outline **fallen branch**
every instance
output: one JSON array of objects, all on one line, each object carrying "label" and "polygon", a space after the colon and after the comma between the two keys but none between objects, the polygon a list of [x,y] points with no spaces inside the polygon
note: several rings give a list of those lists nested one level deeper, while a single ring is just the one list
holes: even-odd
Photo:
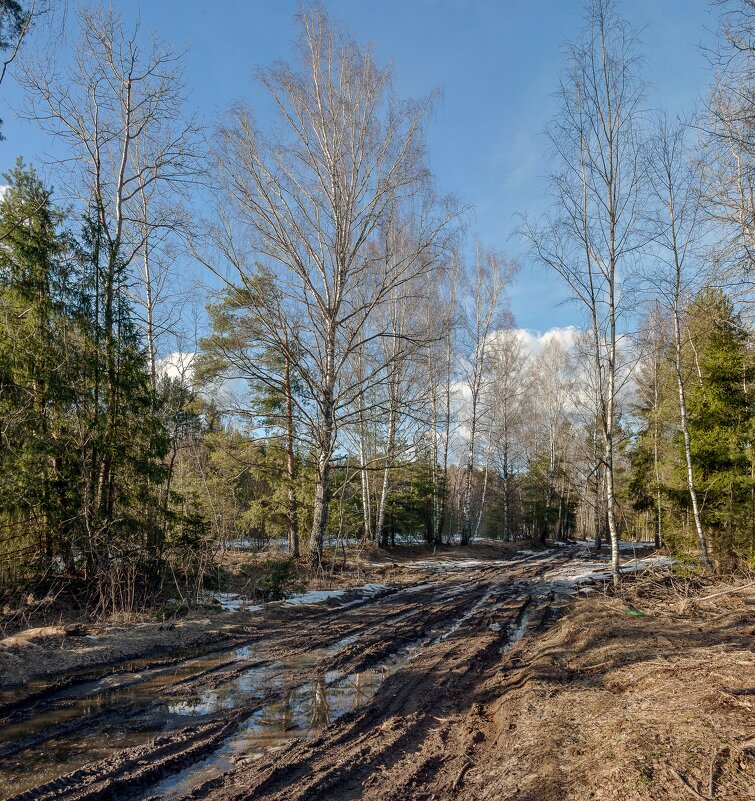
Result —
[{"label": "fallen branch", "polygon": [[721,756],[728,753],[730,749],[728,745],[725,745],[714,751],[711,761],[709,775],[709,789],[708,791],[710,798],[714,798],[716,791],[716,785],[715,787],[718,761]]},{"label": "fallen branch", "polygon": [[750,582],[750,583],[737,587],[715,593],[701,598],[693,599],[696,602],[700,602],[710,600],[719,597],[739,592],[741,591],[755,586],[755,582]]},{"label": "fallen branch", "polygon": [[710,801],[707,797],[703,795],[696,790],[672,767],[668,765],[668,769],[673,778],[687,791],[696,798],[702,801]]},{"label": "fallen branch", "polygon": [[456,777],[452,785],[452,791],[456,791],[461,784],[465,775],[471,767],[473,762],[467,761],[462,767]]}]

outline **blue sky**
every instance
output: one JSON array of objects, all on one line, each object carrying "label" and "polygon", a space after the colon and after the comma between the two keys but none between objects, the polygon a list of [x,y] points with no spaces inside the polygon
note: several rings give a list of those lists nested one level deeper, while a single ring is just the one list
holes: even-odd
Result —
[{"label": "blue sky", "polygon": [[[372,43],[381,62],[393,63],[398,94],[418,96],[439,88],[444,93],[429,127],[429,158],[441,190],[474,207],[469,236],[520,258],[522,268],[512,291],[512,306],[518,326],[536,330],[581,323],[578,308],[560,303],[567,295],[557,278],[534,267],[512,235],[519,213],[537,214],[543,207],[546,144],[542,134],[553,107],[562,44],[579,29],[582,0],[326,0],[324,5],[364,42]],[[189,105],[210,125],[234,99],[243,98],[255,106],[254,68],[292,55],[294,0],[225,0],[216,4],[200,0],[114,0],[113,4],[127,20],[139,13],[144,28],[152,28],[177,45],[189,44],[186,78],[190,92]],[[705,0],[625,0],[623,13],[633,24],[644,26],[645,76],[650,82],[649,107],[665,106],[673,113],[688,111],[703,95],[708,77],[706,61],[698,46],[712,41],[717,19]],[[12,107],[20,102],[19,89],[9,80],[0,89],[0,109],[6,141],[0,143],[0,169],[6,170],[19,154],[36,163],[52,152],[49,139],[27,123],[16,119]]]}]

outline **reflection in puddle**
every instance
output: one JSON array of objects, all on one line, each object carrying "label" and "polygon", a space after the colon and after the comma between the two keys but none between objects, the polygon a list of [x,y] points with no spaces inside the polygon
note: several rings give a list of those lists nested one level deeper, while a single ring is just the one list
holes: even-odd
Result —
[{"label": "reflection in puddle", "polygon": [[[316,649],[287,658],[285,663],[251,661],[260,648],[244,647],[223,655],[193,660],[177,667],[156,669],[148,678],[136,675],[128,682],[115,687],[105,680],[60,693],[56,706],[31,719],[1,729],[0,744],[43,733],[45,728],[103,711],[117,711],[132,703],[139,706],[125,723],[121,717],[82,735],[81,729],[47,740],[0,761],[0,797],[7,797],[38,785],[88,764],[109,757],[126,748],[143,744],[166,730],[186,725],[188,717],[203,717],[274,695],[280,699],[266,705],[252,715],[242,731],[246,743],[250,738],[262,744],[274,744],[315,733],[336,718],[374,693],[382,678],[382,671],[345,677],[334,671],[297,685],[296,672],[311,670],[327,653],[326,649]],[[176,682],[198,676],[213,667],[235,664],[238,668],[238,660],[250,662],[248,668],[224,680],[221,676],[217,685],[196,690],[189,684],[184,688],[174,686]],[[90,693],[95,685],[99,693],[73,698],[73,692]],[[243,753],[245,745],[233,753]]]},{"label": "reflection in puddle", "polygon": [[263,707],[253,714],[239,732],[228,739],[223,746],[210,757],[165,780],[154,789],[154,795],[168,798],[183,795],[204,782],[228,772],[238,761],[250,761],[261,757],[263,750],[283,747],[294,739],[312,739],[326,726],[370,699],[387,676],[407,661],[409,655],[404,655],[379,670],[344,675],[336,671],[318,675],[312,680],[298,687],[285,690],[281,697]]},{"label": "reflection in puddle", "polygon": [[[269,749],[285,747],[292,739],[312,739],[327,725],[372,698],[384,680],[414,657],[424,646],[448,638],[483,608],[488,615],[504,603],[491,604],[489,591],[478,602],[460,614],[427,627],[422,637],[398,650],[377,669],[350,674],[335,671],[320,673],[315,671],[335,653],[365,637],[365,630],[343,637],[328,647],[286,656],[285,661],[274,661],[274,653],[261,643],[210,656],[196,656],[174,667],[135,667],[134,673],[123,672],[57,693],[52,706],[34,718],[0,729],[0,747],[45,733],[49,727],[102,712],[97,722],[30,745],[14,756],[0,761],[0,797],[7,797],[56,778],[82,766],[112,756],[126,748],[143,744],[162,732],[187,725],[192,720],[242,706],[260,705],[233,735],[204,760],[165,780],[153,791],[172,798],[230,770],[237,762],[258,759]],[[521,636],[527,623],[524,615],[512,635],[513,642]],[[394,623],[418,614],[415,608],[396,616]],[[446,601],[463,591],[457,587],[441,596]]]},{"label": "reflection in puddle", "polygon": [[[106,722],[84,727],[44,740],[0,761],[0,797],[8,797],[110,756],[126,748],[144,744],[161,732],[174,726],[176,719],[186,715],[199,715],[236,705],[238,694],[247,694],[246,701],[253,682],[247,684],[247,673],[236,678],[238,693],[232,697],[222,690],[209,691],[203,702],[187,688],[185,696],[166,699],[168,688],[212,669],[241,660],[249,660],[254,652],[253,647],[245,646],[230,652],[193,658],[179,665],[147,669],[142,672],[114,674],[103,679],[75,686],[59,692],[48,709],[32,718],[0,727],[0,748],[37,735],[43,738],[47,729],[101,713],[127,711],[126,717],[110,717]],[[259,670],[254,662],[249,669],[249,674]],[[175,704],[177,708],[171,712],[170,705]]]},{"label": "reflection in puddle", "polygon": [[130,702],[159,697],[165,688],[183,680],[189,679],[205,671],[226,664],[232,664],[235,660],[248,658],[252,652],[249,647],[237,649],[233,652],[205,657],[192,658],[178,665],[154,668],[138,672],[113,674],[104,678],[62,690],[53,697],[47,710],[29,719],[0,728],[0,745],[33,735],[50,727],[71,720],[91,715],[110,707],[122,706]]}]

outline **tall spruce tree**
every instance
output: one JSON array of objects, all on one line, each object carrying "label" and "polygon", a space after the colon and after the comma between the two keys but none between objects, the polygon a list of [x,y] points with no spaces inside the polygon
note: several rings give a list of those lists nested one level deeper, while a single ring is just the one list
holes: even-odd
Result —
[{"label": "tall spruce tree", "polygon": [[64,468],[66,457],[66,411],[72,399],[70,390],[72,362],[70,357],[66,316],[72,304],[66,239],[59,231],[63,216],[52,204],[50,193],[34,170],[19,159],[14,169],[4,176],[7,186],[0,201],[0,387],[0,518],[3,522],[10,551],[27,550],[28,562],[48,566],[61,549],[59,539],[69,515],[70,494]]},{"label": "tall spruce tree", "polygon": [[692,382],[689,393],[689,424],[692,435],[692,456],[695,473],[704,495],[703,518],[707,528],[713,555],[721,567],[729,567],[749,542],[750,527],[748,523],[752,486],[750,458],[750,442],[753,422],[750,383],[752,372],[748,350],[748,336],[730,298],[719,289],[705,288],[694,298],[689,310],[689,337],[697,380]]}]

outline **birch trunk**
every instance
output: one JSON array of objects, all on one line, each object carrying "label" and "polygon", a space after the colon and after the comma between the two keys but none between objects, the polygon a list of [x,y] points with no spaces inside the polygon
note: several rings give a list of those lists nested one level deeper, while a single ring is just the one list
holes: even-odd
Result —
[{"label": "birch trunk", "polygon": [[681,336],[680,316],[677,302],[673,307],[675,350],[675,374],[679,399],[680,421],[683,437],[685,456],[687,484],[691,502],[695,529],[699,541],[702,562],[706,566],[710,565],[704,531],[702,525],[698,497],[695,485],[691,447],[691,439],[689,430],[685,388],[682,371]]},{"label": "birch trunk", "polygon": [[286,428],[285,440],[286,450],[288,539],[289,553],[293,558],[298,558],[300,554],[300,549],[298,525],[298,507],[296,495],[296,460],[294,450],[294,415],[293,392],[291,378],[291,364],[288,352],[288,342],[284,359],[284,385]]},{"label": "birch trunk", "polygon": [[383,477],[375,530],[375,534],[376,540],[384,546],[388,544],[387,540],[384,536],[384,525],[386,505],[388,496],[390,475],[393,457],[396,417],[396,412],[393,407],[390,413],[387,440],[386,460],[383,472]]}]

